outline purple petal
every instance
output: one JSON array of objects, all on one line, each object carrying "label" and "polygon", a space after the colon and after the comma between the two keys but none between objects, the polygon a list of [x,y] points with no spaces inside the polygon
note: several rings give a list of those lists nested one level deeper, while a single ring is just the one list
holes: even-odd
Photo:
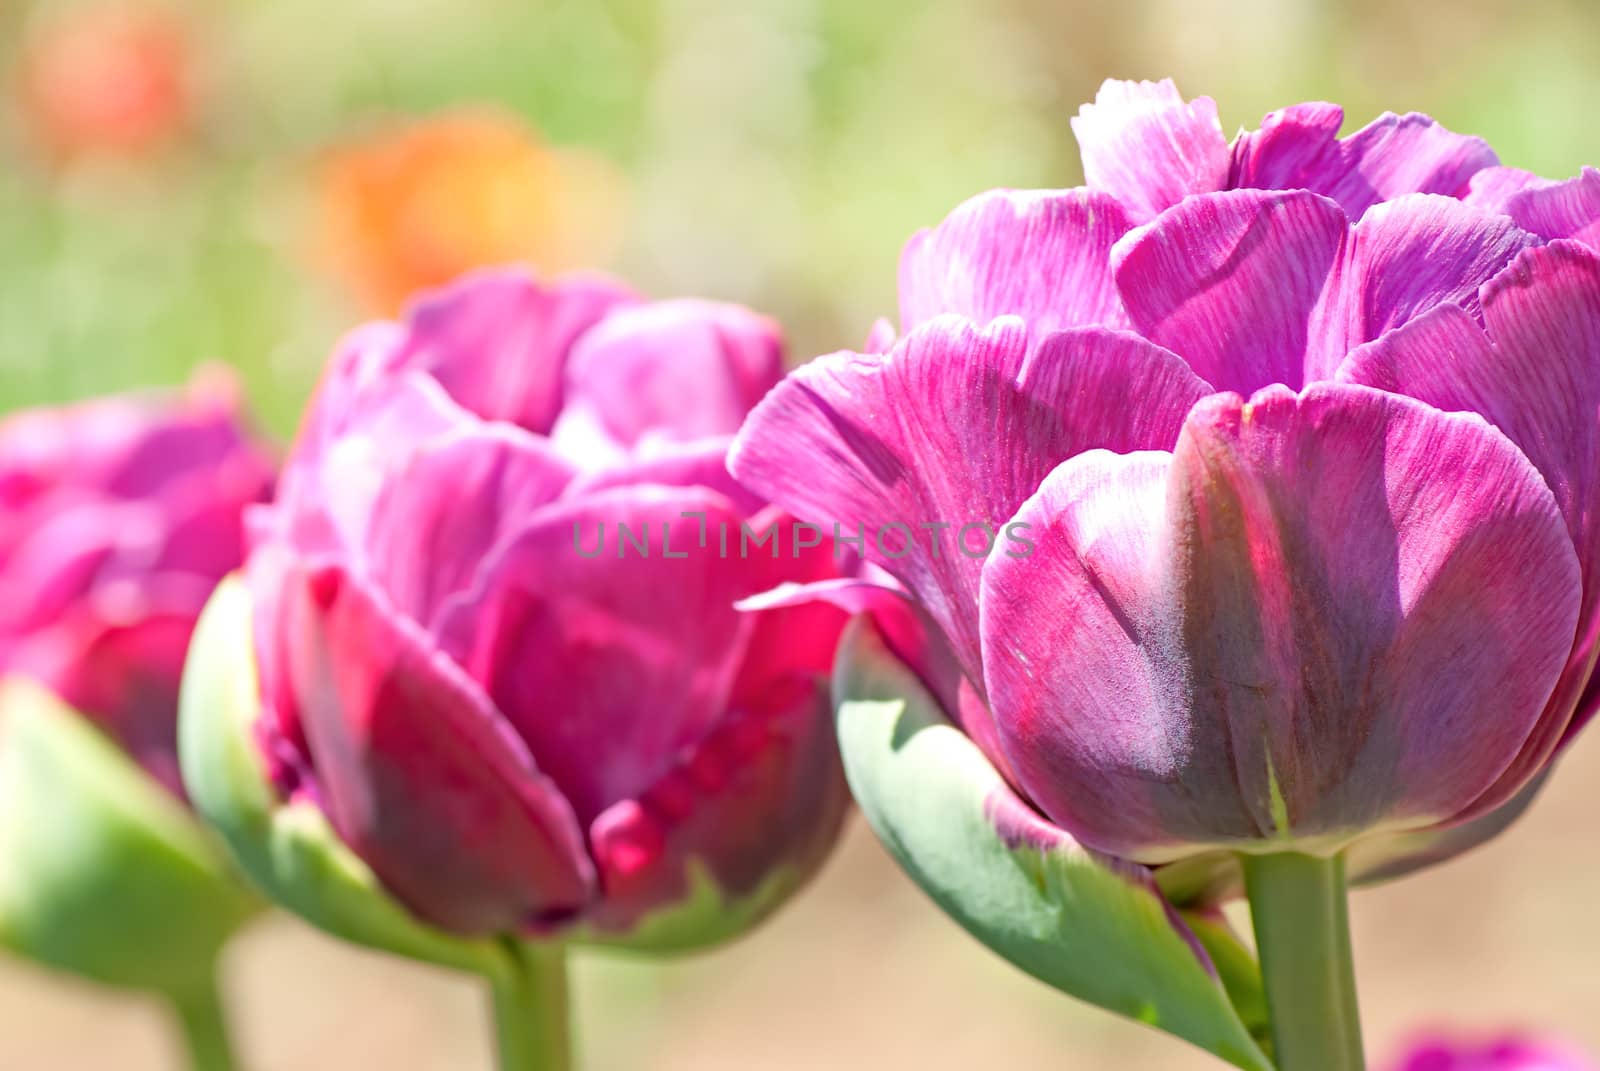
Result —
[{"label": "purple petal", "polygon": [[1303,104],[1268,115],[1260,132],[1241,137],[1233,149],[1232,173],[1234,186],[1310,190],[1336,200],[1352,220],[1358,218],[1374,205],[1408,193],[1434,193],[1455,197],[1466,192],[1472,175],[1499,162],[1483,139],[1452,133],[1424,114],[1385,114],[1345,139],[1336,139],[1343,111],[1330,104]]},{"label": "purple petal", "polygon": [[1200,847],[1236,847],[1268,840],[1336,846],[1366,831],[1426,826],[1456,815],[1497,778],[1531,731],[1566,658],[1578,612],[1579,572],[1562,518],[1542,479],[1508,440],[1473,415],[1446,415],[1418,403],[1362,388],[1319,385],[1298,396],[1276,387],[1245,401],[1217,394],[1194,408],[1173,456],[1088,454],[1062,465],[1017,514],[1040,532],[1031,557],[992,556],[983,576],[985,660],[996,719],[1023,786],[1047,814],[1090,846],[1139,861],[1161,862]]},{"label": "purple petal", "polygon": [[506,424],[475,424],[434,439],[417,448],[383,484],[374,503],[366,551],[367,569],[395,608],[420,623],[432,622],[442,603],[471,585],[484,561],[539,508],[557,499],[573,476],[572,468],[545,441]]},{"label": "purple petal", "polygon": [[237,385],[227,371],[207,369],[181,392],[115,396],[63,407],[26,410],[0,421],[0,501],[9,510],[20,508],[35,495],[54,491],[65,485],[89,488],[106,498],[150,499],[162,494],[169,483],[225,463],[250,464],[261,483],[270,478],[271,462],[248,441]]},{"label": "purple petal", "polygon": [[[1019,315],[1037,337],[1059,328],[1090,325],[1125,326],[1127,322],[1109,267],[1109,250],[1130,226],[1119,203],[1106,193],[1085,189],[1057,191],[991,190],[964,203],[936,228],[919,232],[908,242],[900,261],[900,301],[902,325],[905,331],[944,313],[955,313],[982,324],[1002,315]],[[893,340],[888,345],[868,346],[866,352],[887,352]]]},{"label": "purple petal", "polygon": [[[893,323],[886,318],[879,317],[873,324],[863,344],[862,353],[877,354],[885,353],[892,349],[898,337],[898,333]],[[911,240],[914,244],[924,232],[920,232]]]},{"label": "purple petal", "polygon": [[1415,194],[1377,206],[1352,229],[1334,203],[1311,192],[1242,190],[1194,197],[1127,237],[1112,251],[1118,284],[1134,324],[1144,335],[1184,356],[1197,373],[1220,388],[1246,392],[1279,382],[1293,388],[1331,376],[1348,350],[1441,303],[1458,303],[1475,309],[1477,289],[1521,250],[1538,242],[1502,216],[1469,207],[1451,198]]},{"label": "purple petal", "polygon": [[[425,444],[437,438],[467,433],[478,424],[431,377],[411,372],[365,390],[335,417],[343,425],[336,436],[320,443],[302,439],[307,445],[292,455],[281,480],[268,527],[303,553],[329,551],[358,554],[368,545],[373,508],[386,482]],[[321,418],[321,399],[313,405],[312,420]]]},{"label": "purple petal", "polygon": [[295,575],[285,596],[287,626],[295,638],[289,673],[314,760],[321,801],[344,842],[366,861],[389,889],[422,917],[448,930],[469,934],[506,932],[535,919],[565,916],[583,907],[594,895],[594,878],[572,810],[477,686],[435,651],[418,629],[345,572],[336,568]]},{"label": "purple petal", "polygon": [[426,371],[439,381],[457,403],[483,419],[513,422],[533,432],[548,432],[562,404],[562,384],[569,352],[579,337],[613,310],[637,300],[628,290],[610,280],[576,277],[541,286],[519,269],[480,272],[435,293],[407,310],[407,335],[390,368]]},{"label": "purple petal", "polygon": [[727,468],[727,456],[734,436],[725,435],[688,443],[661,442],[651,444],[648,449],[632,453],[601,467],[580,473],[567,489],[566,497],[575,498],[608,489],[646,484],[658,484],[680,487],[704,487],[724,495],[747,515],[754,515],[766,504],[733,479]]},{"label": "purple petal", "polygon": [[1388,1066],[1391,1071],[1595,1071],[1596,1065],[1577,1051],[1553,1039],[1514,1035],[1493,1041],[1468,1042],[1459,1038],[1437,1036],[1420,1038],[1410,1044],[1398,1061]]},{"label": "purple petal", "polygon": [[637,305],[616,311],[584,335],[574,347],[566,368],[566,408],[560,420],[586,419],[617,443],[631,447],[649,434],[681,441],[735,433],[747,413],[782,376],[784,347],[777,324],[742,307],[694,300],[681,300]]},{"label": "purple petal", "polygon": [[1586,166],[1579,176],[1565,181],[1548,183],[1526,189],[1506,199],[1504,209],[1519,225],[1547,239],[1573,238],[1595,248],[1600,248],[1600,170]]},{"label": "purple petal", "polygon": [[703,488],[642,486],[609,491],[555,504],[537,513],[484,569],[478,587],[442,610],[437,630],[442,648],[480,682],[546,772],[562,789],[584,824],[616,800],[631,798],[666,772],[680,750],[700,739],[725,708],[754,623],[734,608],[736,600],[772,586],[789,560],[720,551],[718,529],[737,534],[743,517],[729,501]]},{"label": "purple petal", "polygon": [[863,556],[904,582],[949,640],[965,672],[981,683],[976,591],[987,541],[1010,542],[1003,525],[1055,464],[1085,449],[1101,446],[1121,450],[1171,444],[1189,406],[1208,391],[1176,357],[1132,335],[1096,328],[1062,332],[1044,339],[1031,354],[1022,322],[1007,317],[984,329],[950,316],[915,329],[883,358],[844,353],[818,359],[789,376],[752,415],[735,444],[729,466],[740,481],[799,517],[863,537]]},{"label": "purple petal", "polygon": [[1311,189],[1324,193],[1316,184],[1321,175],[1342,173],[1338,137],[1344,118],[1343,108],[1335,104],[1323,102],[1307,102],[1277,110],[1264,116],[1259,130],[1240,133],[1232,144],[1228,188],[1286,189]]},{"label": "purple petal", "polygon": [[1222,190],[1229,173],[1229,150],[1219,122],[1214,101],[1204,96],[1186,104],[1171,79],[1157,83],[1106,80],[1093,103],[1084,105],[1070,124],[1079,143],[1087,185],[1115,196],[1134,223],[1147,220],[1191,194]]},{"label": "purple petal", "polygon": [[1273,383],[1301,386],[1312,315],[1342,251],[1348,224],[1343,212],[1331,201],[1312,193],[1243,190],[1193,197],[1122,240],[1112,254],[1117,282],[1134,326],[1145,336],[1183,356],[1198,375],[1219,388],[1248,392]]},{"label": "purple petal", "polygon": [[1486,168],[1475,173],[1469,181],[1467,191],[1461,198],[1466,203],[1486,210],[1505,213],[1507,202],[1514,196],[1526,190],[1552,185],[1552,181],[1527,170],[1502,165]]},{"label": "purple petal", "polygon": [[735,710],[638,797],[613,803],[592,823],[591,841],[607,897],[589,917],[599,929],[625,932],[655,911],[680,903],[693,892],[693,867],[703,868],[723,896],[734,902],[759,894],[766,880],[783,873],[796,885],[812,873],[832,848],[850,801],[833,737],[831,710],[825,681],[793,685],[775,710]]},{"label": "purple petal", "polygon": [[1514,226],[1508,218],[1467,206],[1452,198],[1421,194],[1401,197],[1373,207],[1352,230],[1334,285],[1329,288],[1314,324],[1306,366],[1306,381],[1331,378],[1348,351],[1441,304],[1459,304],[1476,314],[1479,286],[1494,276],[1522,250],[1538,244],[1536,237]]},{"label": "purple petal", "polygon": [[1440,310],[1351,354],[1339,377],[1409,395],[1442,410],[1478,412],[1513,440],[1545,478],[1565,519],[1584,577],[1581,616],[1570,658],[1544,718],[1516,762],[1475,811],[1488,810],[1513,794],[1547,759],[1561,737],[1593,668],[1600,631],[1600,375],[1600,257],[1578,243],[1561,242],[1527,251],[1483,289],[1484,331],[1464,313]]}]

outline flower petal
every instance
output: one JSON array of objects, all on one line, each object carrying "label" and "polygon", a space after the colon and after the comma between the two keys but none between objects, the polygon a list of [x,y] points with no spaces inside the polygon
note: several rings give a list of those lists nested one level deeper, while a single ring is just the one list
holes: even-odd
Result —
[{"label": "flower petal", "polygon": [[904,582],[946,636],[974,683],[982,683],[977,627],[977,594],[982,555],[990,542],[1011,542],[1002,527],[1046,473],[1062,460],[1097,445],[1122,450],[1171,443],[1190,404],[1208,391],[1175,356],[1129,334],[1091,327],[1045,338],[1031,354],[1022,322],[1007,317],[983,329],[952,316],[918,327],[883,358],[843,353],[815,360],[789,377],[755,410],[735,444],[729,468],[745,484],[799,517],[861,536],[863,556]]},{"label": "flower petal", "polygon": [[714,922],[664,937],[670,947],[691,947],[726,938],[769,912],[790,891],[810,877],[832,848],[850,801],[833,736],[826,678],[809,682],[793,681],[773,709],[734,710],[639,797],[615,802],[595,819],[590,836],[606,897],[589,918],[599,931],[626,935],[693,896],[696,870],[710,878],[724,903]]},{"label": "flower petal", "polygon": [[1159,863],[1205,847],[1338,847],[1365,832],[1423,827],[1456,816],[1502,773],[1532,729],[1566,658],[1578,612],[1579,571],[1561,516],[1542,479],[1508,440],[1474,416],[1447,413],[1364,388],[1318,385],[1298,397],[1278,387],[1244,400],[1220,394],[1194,408],[1173,456],[1088,454],[1062,465],[1017,514],[1040,531],[1032,557],[992,556],[983,576],[985,661],[997,723],[1023,785],[1047,814],[1096,849]]},{"label": "flower petal", "polygon": [[686,443],[664,441],[651,443],[648,449],[638,450],[614,460],[602,467],[580,472],[568,487],[565,497],[576,498],[602,490],[645,484],[658,484],[681,487],[704,487],[724,495],[748,515],[756,514],[766,504],[733,479],[727,468],[727,456],[734,437],[730,434]]},{"label": "flower petal", "polygon": [[475,423],[438,437],[418,447],[383,484],[373,505],[365,558],[371,576],[397,611],[427,625],[451,596],[470,586],[482,565],[501,542],[515,533],[530,513],[556,499],[571,479],[574,471],[543,439],[501,423]]},{"label": "flower petal", "polygon": [[1600,248],[1600,170],[1586,166],[1577,177],[1564,181],[1549,183],[1526,189],[1506,199],[1504,210],[1521,226],[1547,239],[1574,238],[1593,248]]},{"label": "flower petal", "polygon": [[1245,190],[1194,197],[1128,236],[1112,251],[1118,284],[1134,324],[1144,335],[1184,356],[1197,373],[1220,388],[1248,392],[1277,382],[1293,388],[1331,376],[1348,350],[1440,303],[1459,303],[1475,309],[1477,289],[1521,250],[1538,241],[1502,216],[1469,207],[1451,198],[1415,194],[1378,205],[1352,229],[1334,203],[1313,193]]},{"label": "flower petal", "polygon": [[479,688],[436,652],[418,630],[349,574],[335,567],[296,571],[285,594],[286,619],[298,641],[288,669],[315,765],[320,799],[343,840],[372,867],[389,889],[422,917],[449,931],[467,933],[506,932],[543,917],[561,917],[582,908],[593,895],[593,875],[572,810]]},{"label": "flower petal", "polygon": [[734,608],[736,600],[772,586],[789,560],[719,548],[718,530],[738,534],[743,517],[729,501],[707,489],[652,486],[617,489],[555,504],[536,514],[484,569],[477,587],[442,611],[437,629],[441,646],[482,686],[531,750],[541,769],[560,786],[583,824],[620,799],[631,798],[662,776],[683,748],[698,742],[725,709],[753,622]]},{"label": "flower petal", "polygon": [[1070,124],[1079,143],[1087,185],[1115,196],[1135,223],[1147,220],[1191,194],[1221,190],[1228,177],[1229,153],[1214,101],[1205,96],[1185,103],[1171,79],[1159,83],[1106,80],[1093,103],[1084,105]]},{"label": "flower petal", "polygon": [[612,310],[638,300],[620,284],[599,278],[571,277],[544,286],[533,281],[523,270],[511,269],[476,273],[427,297],[407,311],[408,331],[392,367],[425,371],[438,380],[457,403],[484,419],[508,421],[540,434],[549,431],[561,406],[563,377],[569,352],[579,337]]},{"label": "flower petal", "polygon": [[1341,379],[1410,395],[1442,410],[1478,412],[1514,441],[1543,476],[1564,516],[1584,577],[1581,616],[1570,658],[1544,719],[1500,784],[1474,811],[1490,810],[1510,796],[1548,757],[1566,729],[1579,695],[1591,676],[1600,638],[1600,255],[1577,243],[1563,241],[1525,252],[1483,289],[1483,330],[1464,313],[1441,310],[1352,353],[1340,372]]},{"label": "flower petal", "polygon": [[1491,211],[1505,213],[1508,199],[1525,190],[1551,185],[1552,181],[1527,170],[1503,165],[1486,168],[1473,174],[1469,181],[1467,191],[1461,198],[1465,203]]},{"label": "flower petal", "polygon": [[1306,381],[1331,378],[1348,351],[1441,304],[1458,304],[1477,314],[1479,287],[1507,265],[1518,252],[1539,243],[1536,237],[1514,226],[1506,217],[1467,206],[1454,198],[1419,194],[1405,196],[1374,206],[1353,229],[1335,278],[1315,319],[1306,364]]},{"label": "flower petal", "polygon": [[1499,162],[1491,148],[1480,138],[1455,134],[1425,115],[1386,113],[1345,139],[1336,139],[1344,114],[1336,105],[1316,103],[1300,105],[1267,115],[1259,132],[1244,135],[1234,144],[1232,169],[1234,186],[1310,190],[1336,200],[1354,220],[1374,205],[1408,193],[1434,193],[1457,197],[1466,191],[1472,175]]},{"label": "flower petal", "polygon": [[782,376],[784,345],[776,323],[739,306],[693,300],[678,300],[637,305],[614,312],[577,341],[566,367],[566,407],[559,421],[580,418],[591,421],[617,443],[631,447],[648,434],[686,440],[735,433],[746,414]]},{"label": "flower petal", "polygon": [[1313,193],[1242,190],[1194,197],[1123,239],[1112,253],[1117,283],[1133,324],[1143,335],[1183,356],[1199,376],[1221,389],[1249,392],[1272,383],[1301,386],[1313,313],[1341,254],[1348,224],[1338,205]]},{"label": "flower petal", "polygon": [[1344,122],[1344,111],[1339,105],[1325,102],[1305,102],[1271,112],[1264,116],[1259,129],[1240,133],[1231,146],[1230,178],[1227,188],[1248,188],[1276,190],[1305,189],[1326,193],[1318,184],[1325,186],[1342,172],[1337,135]]},{"label": "flower petal", "polygon": [[[1130,226],[1120,204],[1108,194],[1087,189],[989,192],[965,202],[937,227],[917,233],[907,244],[901,258],[899,281],[902,327],[906,331],[943,313],[959,314],[982,324],[1002,315],[1020,315],[1036,338],[1059,328],[1099,324],[1116,327],[1127,323],[1109,267],[1109,251]],[[888,352],[893,342],[892,334],[885,345],[866,347],[866,352]]]}]

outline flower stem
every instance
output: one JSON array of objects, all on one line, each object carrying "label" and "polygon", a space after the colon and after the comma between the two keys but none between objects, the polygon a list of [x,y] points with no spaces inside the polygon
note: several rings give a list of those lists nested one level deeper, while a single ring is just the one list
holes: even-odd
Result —
[{"label": "flower stem", "polygon": [[1244,872],[1269,1009],[1276,1064],[1280,1071],[1364,1071],[1364,1061],[1349,930],[1344,858],[1323,859],[1295,853],[1243,857]]},{"label": "flower stem", "polygon": [[572,1066],[566,949],[558,943],[539,945],[508,942],[510,969],[502,978],[491,980],[499,1071],[570,1071]]},{"label": "flower stem", "polygon": [[180,1024],[192,1071],[233,1071],[236,1065],[220,998],[214,982],[209,982],[186,993],[172,996],[171,1002]]}]

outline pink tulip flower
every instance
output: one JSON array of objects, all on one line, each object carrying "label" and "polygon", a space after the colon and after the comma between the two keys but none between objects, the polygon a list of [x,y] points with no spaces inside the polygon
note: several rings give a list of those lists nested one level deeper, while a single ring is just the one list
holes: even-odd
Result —
[{"label": "pink tulip flower", "polygon": [[698,301],[644,302],[614,283],[578,278],[544,285],[512,271],[477,274],[414,305],[403,322],[374,324],[354,332],[335,355],[291,452],[275,503],[255,514],[249,570],[264,707],[258,731],[281,799],[314,799],[341,839],[416,917],[455,934],[557,935],[578,928],[620,939],[711,885],[732,918],[761,915],[814,870],[834,841],[847,800],[830,725],[825,681],[843,615],[825,606],[746,614],[734,604],[781,582],[832,576],[831,548],[780,556],[719,546],[719,533],[765,527],[778,515],[731,481],[724,462],[733,431],[781,373],[783,345],[774,323],[741,308]]}]

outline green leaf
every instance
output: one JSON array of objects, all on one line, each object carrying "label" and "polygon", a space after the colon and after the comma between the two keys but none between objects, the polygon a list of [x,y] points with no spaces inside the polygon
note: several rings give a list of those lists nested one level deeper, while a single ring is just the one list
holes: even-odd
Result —
[{"label": "green leaf", "polygon": [[222,583],[203,613],[190,648],[180,704],[180,752],[187,790],[200,813],[222,836],[245,871],[268,897],[333,935],[358,944],[421,961],[498,978],[513,967],[506,946],[497,940],[459,938],[418,921],[383,889],[369,867],[340,841],[321,811],[310,801],[282,801],[268,778],[253,732],[260,706],[252,633],[251,597],[243,583],[233,576]]},{"label": "green leaf", "polygon": [[[889,653],[866,617],[855,619],[841,643],[834,681],[837,726],[847,777],[862,810],[879,837],[915,881],[952,917],[991,949],[1034,976],[1065,993],[1188,1040],[1246,1071],[1272,1071],[1270,1062],[1230,1000],[1228,991],[1191,931],[1161,895],[1145,870],[1089,852],[1037,817],[1013,792],[971,739],[955,727],[911,671]],[[1248,954],[1224,928],[1210,927],[1206,944],[1230,948],[1228,978],[1246,1008],[1259,1003],[1259,983]]]},{"label": "green leaf", "polygon": [[207,989],[222,943],[258,907],[217,845],[190,813],[86,719],[44,689],[18,678],[0,685],[0,944],[35,961],[112,985],[157,991],[176,998]]}]

